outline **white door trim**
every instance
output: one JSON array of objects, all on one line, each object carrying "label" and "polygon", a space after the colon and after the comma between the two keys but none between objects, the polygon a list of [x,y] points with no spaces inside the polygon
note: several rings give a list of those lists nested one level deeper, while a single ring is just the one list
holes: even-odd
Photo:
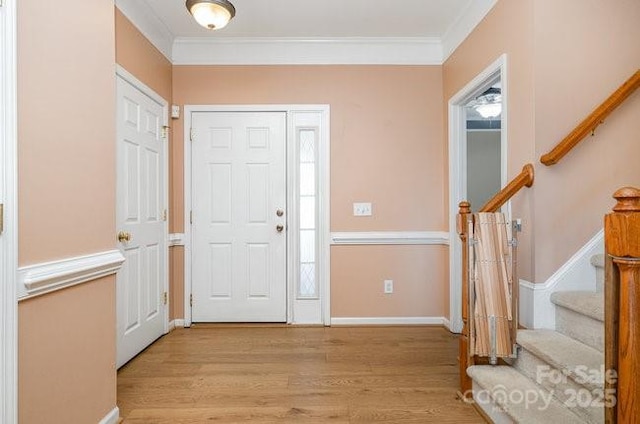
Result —
[{"label": "white door trim", "polygon": [[17,423],[17,296],[17,190],[17,116],[16,73],[16,0],[5,0],[4,5],[0,7],[0,127],[0,165],[3,173],[0,177],[0,200],[4,205],[4,230],[0,238],[0,355],[2,359],[0,369],[0,422],[11,424]]},{"label": "white door trim", "polygon": [[[164,264],[163,289],[167,294],[167,298],[170,298],[169,293],[169,257],[168,253],[169,243],[169,228],[168,224],[170,220],[169,201],[169,151],[168,147],[170,143],[169,118],[169,108],[168,101],[158,94],[152,89],[120,65],[116,63],[116,75],[132,85],[148,97],[161,105],[163,109],[163,118],[164,136],[165,140],[163,144],[164,154],[163,170],[164,180],[164,203],[163,207],[166,212],[163,229],[165,241],[165,248],[163,252],[164,258]],[[164,310],[163,326],[165,334],[169,332],[169,311],[170,305],[168,300]]]},{"label": "white door trim", "polygon": [[[507,115],[508,111],[507,102],[508,98],[507,55],[503,54],[494,62],[486,68],[450,99],[448,103],[449,125],[448,133],[449,147],[449,208],[450,250],[449,260],[450,280],[450,331],[458,333],[462,331],[461,279],[461,258],[462,250],[456,228],[456,218],[458,210],[458,202],[466,196],[466,172],[467,168],[466,157],[466,126],[464,110],[464,105],[487,88],[487,83],[498,75],[501,79],[502,101],[501,146],[501,184],[502,188],[507,182]],[[507,213],[510,217],[510,202],[506,206]],[[477,209],[481,205],[471,205]]]},{"label": "white door trim", "polygon": [[[293,187],[293,169],[292,158],[297,157],[292,154],[295,143],[295,131],[292,131],[291,124],[292,115],[296,113],[313,112],[322,114],[322,124],[320,128],[320,148],[318,152],[319,215],[318,220],[319,252],[318,258],[319,264],[319,285],[322,314],[322,323],[327,326],[331,324],[330,309],[330,246],[331,238],[329,221],[330,216],[330,110],[329,105],[184,105],[184,247],[185,254],[184,289],[184,324],[186,328],[192,324],[191,306],[190,302],[192,275],[192,237],[190,221],[190,214],[192,209],[191,144],[191,115],[195,112],[285,112],[287,116],[287,187]],[[292,273],[288,272],[287,278],[288,308],[287,313],[287,323],[296,323],[292,302],[294,287]],[[287,254],[287,263],[291,264],[298,254],[288,247]],[[295,213],[287,215],[290,221],[298,218]],[[288,264],[287,270],[292,269]]]}]

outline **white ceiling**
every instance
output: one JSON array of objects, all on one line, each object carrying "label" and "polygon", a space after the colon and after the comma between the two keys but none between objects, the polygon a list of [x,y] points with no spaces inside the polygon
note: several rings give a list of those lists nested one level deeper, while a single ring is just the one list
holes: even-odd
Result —
[{"label": "white ceiling", "polygon": [[199,26],[187,11],[184,0],[115,0],[116,5],[161,52],[175,64],[441,64],[466,37],[495,4],[498,0],[231,0],[236,9],[236,16],[225,28],[212,32]]},{"label": "white ceiling", "polygon": [[441,38],[473,0],[260,0],[231,0],[236,9],[236,16],[225,29],[217,31],[211,31],[198,26],[187,11],[183,0],[137,0],[147,3],[160,20],[175,37],[232,37],[323,38],[350,37],[432,37]]}]

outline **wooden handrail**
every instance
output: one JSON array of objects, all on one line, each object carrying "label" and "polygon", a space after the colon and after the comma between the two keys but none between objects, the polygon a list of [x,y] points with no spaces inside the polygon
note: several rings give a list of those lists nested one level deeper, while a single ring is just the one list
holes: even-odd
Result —
[{"label": "wooden handrail", "polygon": [[623,84],[572,131],[549,152],[540,157],[540,162],[548,166],[555,164],[585,138],[588,134],[592,134],[599,125],[603,123],[604,119],[638,88],[640,87],[640,70],[638,70]]},{"label": "wooden handrail", "polygon": [[607,260],[605,266],[605,370],[605,385],[606,393],[611,401],[605,402],[605,419],[607,423],[640,423],[640,381],[637,376],[640,371],[640,297],[640,188],[626,187],[615,192],[614,197],[617,201],[612,213],[605,216],[605,249]]},{"label": "wooden handrail", "polygon": [[520,190],[524,187],[531,187],[534,181],[534,168],[532,164],[526,164],[520,173],[499,192],[490,199],[480,210],[480,212],[495,212]]}]

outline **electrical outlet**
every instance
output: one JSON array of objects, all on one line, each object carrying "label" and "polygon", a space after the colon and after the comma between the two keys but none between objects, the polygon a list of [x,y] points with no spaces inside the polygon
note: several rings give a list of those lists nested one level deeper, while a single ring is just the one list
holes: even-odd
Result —
[{"label": "electrical outlet", "polygon": [[353,215],[356,216],[372,216],[372,204],[370,203],[353,203]]},{"label": "electrical outlet", "polygon": [[384,292],[385,294],[389,294],[393,293],[393,280],[384,280]]}]

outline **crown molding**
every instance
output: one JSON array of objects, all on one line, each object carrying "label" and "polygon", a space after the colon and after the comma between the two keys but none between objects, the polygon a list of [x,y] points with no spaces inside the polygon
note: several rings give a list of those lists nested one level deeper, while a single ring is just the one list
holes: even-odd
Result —
[{"label": "crown molding", "polygon": [[444,63],[449,57],[464,41],[479,24],[489,12],[494,7],[498,0],[472,0],[468,5],[464,11],[449,28],[445,33],[441,40],[442,54],[441,63]]},{"label": "crown molding", "polygon": [[442,48],[439,38],[414,37],[402,38],[328,38],[324,39],[290,38],[179,38],[174,39],[172,60],[175,65],[361,65],[369,64],[380,65],[438,65],[442,63]]},{"label": "crown molding", "polygon": [[116,6],[165,57],[175,65],[438,65],[442,65],[496,4],[498,0],[470,0],[465,10],[448,29],[443,37],[381,37],[377,38],[365,37],[330,38],[320,39],[298,38],[233,38],[229,37],[207,38],[175,37],[145,0],[115,0]]},{"label": "crown molding", "polygon": [[162,21],[157,16],[145,0],[115,0],[115,5],[150,42],[171,62],[173,42],[175,37]]}]

